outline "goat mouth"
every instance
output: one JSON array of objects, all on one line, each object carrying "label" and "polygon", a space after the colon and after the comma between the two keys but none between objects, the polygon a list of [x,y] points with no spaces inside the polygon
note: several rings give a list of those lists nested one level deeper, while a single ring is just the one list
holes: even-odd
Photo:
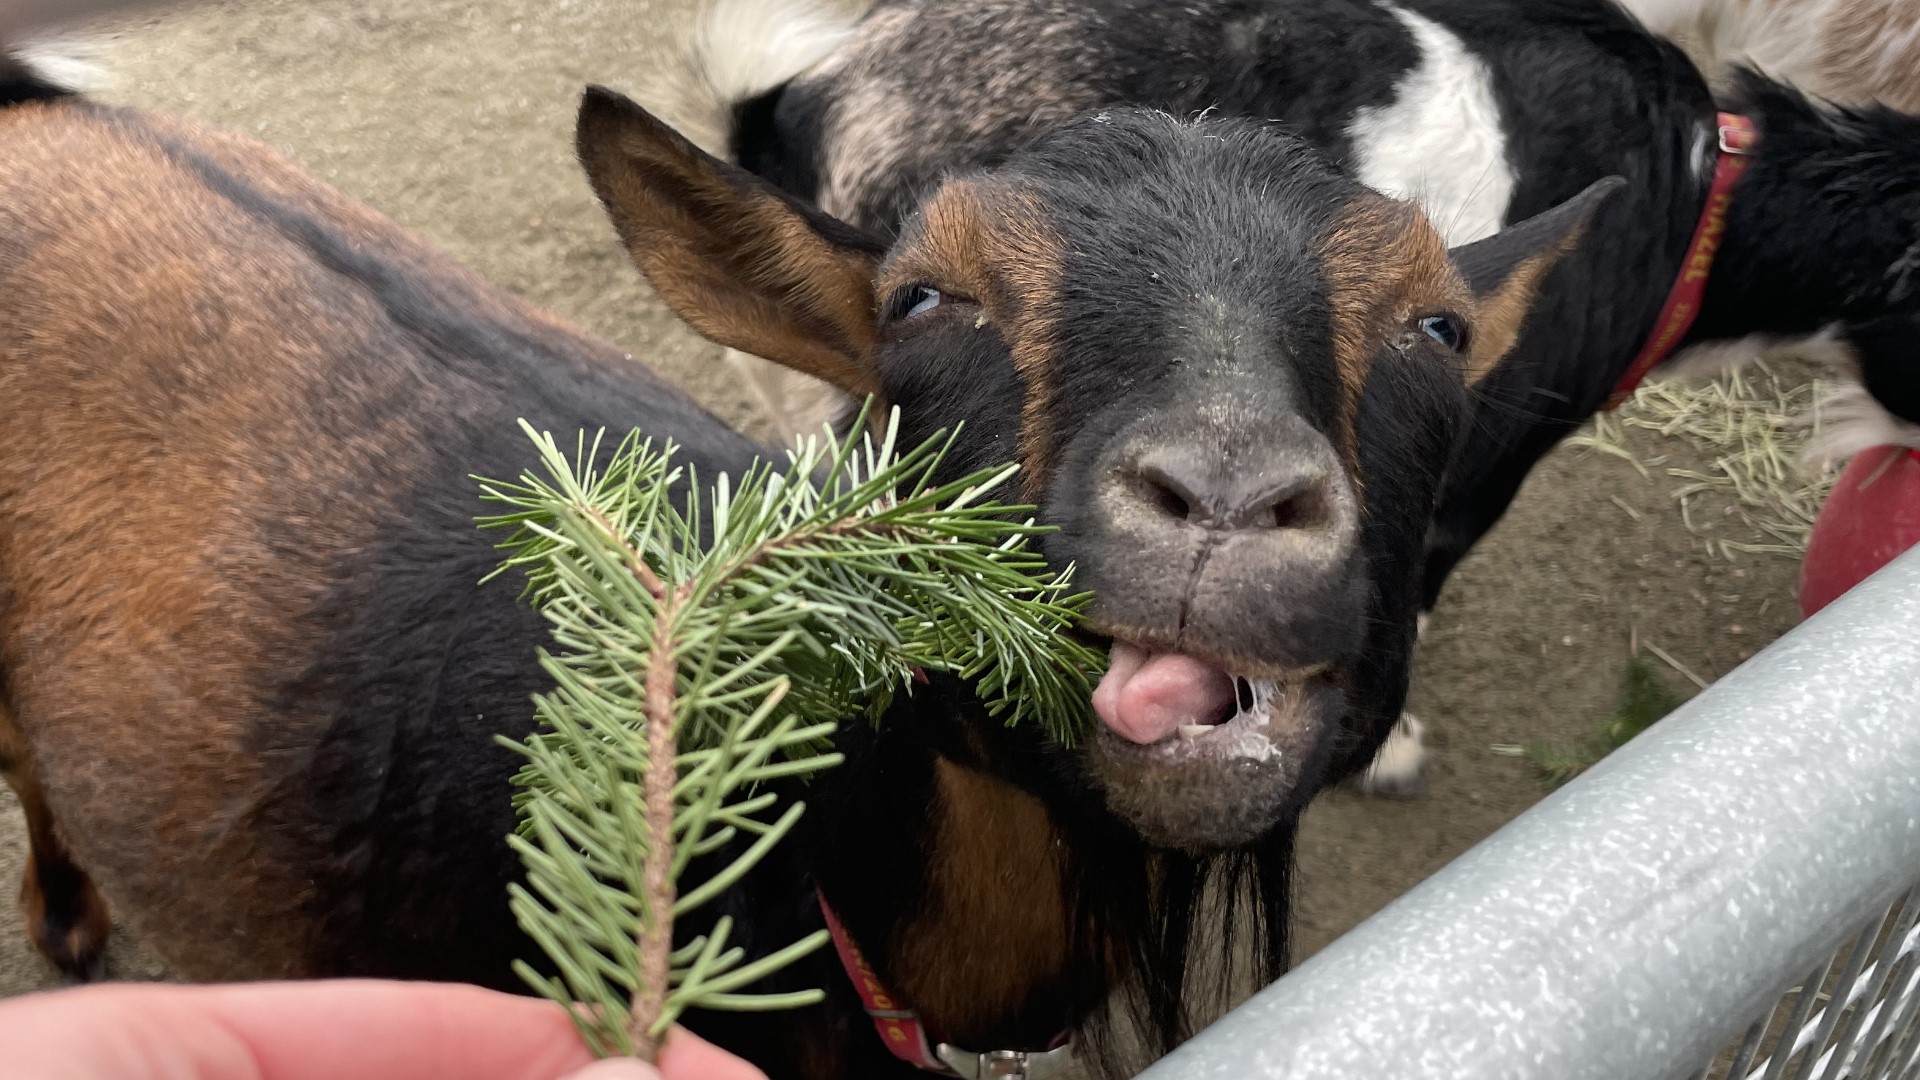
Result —
[{"label": "goat mouth", "polygon": [[1141,643],[1142,638],[1112,640],[1112,664],[1092,697],[1101,724],[1085,749],[1089,777],[1109,812],[1128,825],[1151,847],[1198,852],[1231,850],[1252,843],[1298,812],[1317,787],[1341,730],[1347,699],[1336,664],[1303,669],[1243,658],[1205,656],[1174,650],[1172,642]]},{"label": "goat mouth", "polygon": [[1324,679],[1324,668],[1289,673],[1285,676],[1237,674],[1229,667],[1180,652],[1160,651],[1114,638],[1110,651],[1110,666],[1092,695],[1093,708],[1107,730],[1139,751],[1172,760],[1198,759],[1268,761],[1281,754],[1290,732],[1272,730],[1276,723],[1290,727],[1302,698]]}]

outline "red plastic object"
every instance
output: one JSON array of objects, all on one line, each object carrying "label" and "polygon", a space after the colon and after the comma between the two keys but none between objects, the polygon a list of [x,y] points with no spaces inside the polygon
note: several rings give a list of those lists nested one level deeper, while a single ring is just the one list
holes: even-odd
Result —
[{"label": "red plastic object", "polygon": [[1856,455],[1842,473],[1820,511],[1810,537],[1801,572],[1799,602],[1803,618],[1814,613],[1920,541],[1920,450],[1888,446],[1873,448]]}]

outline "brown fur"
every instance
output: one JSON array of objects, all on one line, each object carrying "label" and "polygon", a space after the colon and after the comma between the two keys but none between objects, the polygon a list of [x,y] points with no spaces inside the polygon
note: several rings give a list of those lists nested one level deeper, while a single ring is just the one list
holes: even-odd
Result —
[{"label": "brown fur", "polygon": [[1578,219],[1549,244],[1513,265],[1496,287],[1481,294],[1474,303],[1466,378],[1469,385],[1477,384],[1513,349],[1541,284],[1565,256],[1581,243],[1592,226],[1592,216],[1599,203],[1609,196],[1616,187],[1595,185],[1580,197],[1585,205],[1563,204],[1578,211]]},{"label": "brown fur", "polygon": [[[858,400],[878,390],[866,361],[874,343],[873,262],[825,244],[773,189],[738,191],[704,164],[705,154],[667,128],[665,138],[610,123],[596,128],[594,109],[585,110],[579,148],[590,177],[632,256],[663,299],[709,340],[772,360],[832,384]],[[726,215],[701,212],[721,204],[730,208]]]},{"label": "brown fur", "polygon": [[1452,313],[1470,319],[1472,296],[1449,260],[1444,244],[1416,205],[1382,198],[1352,202],[1319,242],[1321,265],[1327,277],[1332,318],[1332,342],[1342,390],[1339,446],[1354,477],[1359,477],[1355,423],[1360,399],[1379,342],[1402,340],[1419,331],[1409,329],[1410,320],[1429,314]]},{"label": "brown fur", "polygon": [[1440,238],[1414,204],[1383,199],[1355,202],[1323,237],[1319,249],[1328,280],[1333,319],[1333,344],[1343,392],[1341,424],[1342,450],[1356,471],[1353,422],[1359,399],[1370,372],[1374,343],[1408,339],[1419,332],[1411,321],[1429,314],[1450,313],[1463,320],[1468,338],[1462,373],[1469,385],[1478,383],[1513,348],[1541,281],[1584,236],[1589,223],[1584,219],[1546,248],[1518,262],[1491,290],[1476,298],[1454,266]]},{"label": "brown fur", "polygon": [[[0,116],[8,152],[0,163],[0,202],[22,216],[0,228],[11,321],[0,343],[0,395],[13,402],[82,392],[78,408],[20,410],[0,434],[0,525],[10,600],[0,632],[13,705],[26,728],[51,815],[66,825],[75,853],[154,940],[195,943],[174,956],[188,976],[217,977],[236,972],[295,972],[305,948],[300,920],[280,920],[285,935],[268,942],[237,933],[243,922],[193,903],[176,886],[182,876],[203,882],[196,893],[287,911],[303,900],[299,876],[241,824],[260,806],[267,777],[246,749],[256,663],[299,655],[294,623],[278,615],[311,605],[325,566],[289,567],[251,541],[251,516],[276,478],[240,468],[252,447],[306,439],[304,401],[323,390],[330,342],[287,340],[282,326],[252,314],[260,298],[297,311],[310,305],[301,267],[264,237],[233,240],[257,229],[162,154],[138,124],[67,106],[21,108]],[[349,513],[315,505],[305,509],[316,555],[365,540]],[[194,424],[162,433],[151,426],[160,398],[192,397]],[[115,331],[121,320],[169,310],[186,316],[130,336]],[[140,343],[141,353],[105,358],[91,345],[99,337]],[[118,296],[89,285],[105,267],[115,267]],[[369,433],[363,452],[382,452],[395,433]],[[342,319],[319,317],[317,326],[336,326],[346,344],[354,329]],[[246,261],[196,258],[208,251],[248,252]],[[258,150],[252,165],[270,176],[280,165]],[[291,467],[332,470],[346,463],[304,459]],[[213,152],[234,158],[238,146],[209,144]]]},{"label": "brown fur", "polygon": [[29,940],[64,971],[98,974],[113,925],[106,903],[89,877],[77,867],[55,830],[43,790],[35,776],[30,746],[4,705],[0,703],[0,774],[20,799],[27,830],[28,853],[19,900]]},{"label": "brown fur", "polygon": [[1022,469],[1024,498],[1036,499],[1042,491],[1053,440],[1048,418],[1055,404],[1051,364],[1063,256],[1059,239],[1047,228],[1042,207],[1031,193],[955,180],[944,185],[924,207],[919,240],[901,251],[886,267],[876,293],[883,298],[899,288],[922,281],[980,303],[985,321],[1005,336],[1026,391],[1017,456]]},{"label": "brown fur", "polygon": [[[0,400],[21,404],[0,428],[0,670],[33,770],[8,776],[26,804],[44,808],[35,861],[65,857],[51,839],[57,832],[122,915],[184,976],[199,979],[308,975],[316,961],[313,860],[328,855],[298,846],[314,824],[298,817],[303,756],[331,721],[296,701],[265,699],[298,679],[334,626],[314,612],[340,570],[378,539],[382,516],[405,500],[426,440],[420,417],[460,415],[462,406],[366,287],[323,264],[299,242],[211,187],[193,159],[245,178],[249,190],[277,197],[452,301],[532,337],[553,334],[556,363],[622,363],[618,351],[594,344],[499,292],[375,214],[310,179],[265,147],[156,116],[63,102],[0,112]],[[298,548],[264,546],[269,528],[300,535]]]},{"label": "brown fur", "polygon": [[1559,262],[1561,257],[1573,245],[1571,239],[1565,246],[1535,255],[1520,262],[1499,288],[1480,299],[1476,307],[1476,332],[1470,348],[1467,377],[1470,384],[1478,382],[1510,351],[1516,342],[1540,281]]},{"label": "brown fur", "polygon": [[893,949],[893,970],[903,973],[898,989],[937,1032],[981,1031],[1019,1014],[1039,989],[1057,983],[1067,972],[1071,934],[1062,887],[1061,840],[1040,801],[1000,780],[942,760],[937,765],[936,829],[929,905],[904,927]]},{"label": "brown fur", "polygon": [[[375,516],[350,502],[288,506],[303,493],[355,491],[374,506],[402,498],[411,453],[427,434],[400,422],[341,435],[315,427],[313,400],[391,394],[354,355],[390,346],[376,302],[315,268],[309,252],[242,211],[169,155],[170,140],[310,212],[403,268],[500,316],[570,333],[560,324],[507,302],[373,213],[329,192],[262,147],[160,118],[61,104],[0,113],[0,281],[15,312],[0,335],[0,391],[14,401],[74,396],[75,409],[24,409],[0,433],[0,666],[23,725],[0,724],[7,777],[29,809],[34,857],[24,899],[49,956],[81,964],[107,937],[105,893],[179,974],[198,980],[310,975],[326,963],[305,871],[313,853],[285,846],[279,803],[286,776],[259,744],[266,717],[280,746],[297,746],[318,736],[317,719],[258,695],[312,658],[312,611],[339,555],[374,543]],[[1037,800],[978,772],[941,765],[930,903],[893,944],[903,991],[939,1030],[965,1031],[997,1023],[1063,977],[1070,943],[1055,829]],[[1042,284],[1017,272],[987,291],[1010,325],[1022,325]],[[83,865],[96,877],[58,911],[50,912],[41,872]],[[266,509],[297,516],[303,551],[265,550],[256,538]],[[425,379],[405,389],[433,412],[454,410]],[[119,287],[110,294],[88,281],[112,265]],[[102,339],[135,348],[103,356]],[[155,426],[187,409],[193,423]],[[72,926],[54,941],[45,927]]]}]

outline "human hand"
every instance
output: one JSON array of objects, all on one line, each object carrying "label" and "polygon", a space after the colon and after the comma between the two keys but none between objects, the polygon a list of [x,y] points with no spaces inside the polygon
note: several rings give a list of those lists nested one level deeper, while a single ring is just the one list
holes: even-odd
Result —
[{"label": "human hand", "polygon": [[115,984],[35,994],[0,1003],[0,1077],[39,1080],[550,1080],[765,1080],[756,1068],[683,1030],[674,1028],[661,1052],[658,1069],[631,1059],[594,1062],[564,1011],[551,1003],[458,985],[359,980],[195,986]]}]

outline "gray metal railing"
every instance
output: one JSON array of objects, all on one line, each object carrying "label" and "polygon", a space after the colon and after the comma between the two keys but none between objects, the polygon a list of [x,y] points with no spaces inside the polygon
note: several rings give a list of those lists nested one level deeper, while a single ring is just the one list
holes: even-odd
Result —
[{"label": "gray metal railing", "polygon": [[1416,1080],[1676,1080],[1683,1077],[1911,1077],[1917,1068],[1914,909],[1900,900],[1920,879],[1920,549],[1911,551],[1245,1004],[1143,1074],[1143,1080]]},{"label": "gray metal railing", "polygon": [[1914,917],[1920,913],[1920,890],[1914,890],[1862,926],[1858,935],[1783,994],[1749,1029],[1739,1043],[1698,1073],[1699,1080],[1860,1080],[1914,1076],[1920,1044],[1920,997],[1916,992],[1915,948],[1920,936]]}]

